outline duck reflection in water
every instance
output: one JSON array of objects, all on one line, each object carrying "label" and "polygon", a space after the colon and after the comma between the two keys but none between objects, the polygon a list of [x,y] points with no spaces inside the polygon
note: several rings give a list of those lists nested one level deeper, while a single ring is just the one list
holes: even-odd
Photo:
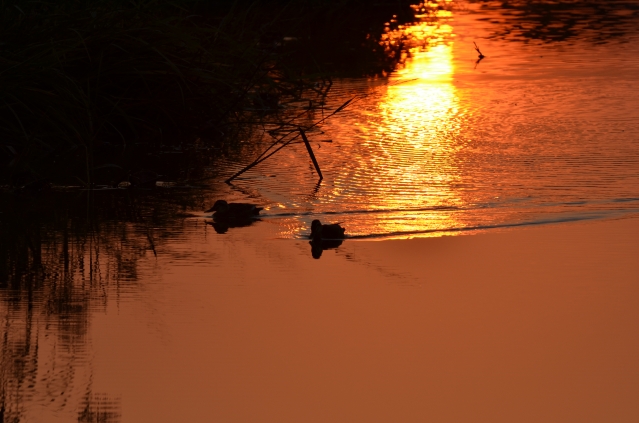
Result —
[{"label": "duck reflection in water", "polygon": [[216,233],[221,234],[225,234],[230,228],[234,228],[250,226],[253,222],[260,219],[243,219],[245,220],[222,221],[208,221],[205,223],[211,225],[214,229]]},{"label": "duck reflection in water", "polygon": [[340,247],[345,237],[345,229],[338,224],[323,224],[318,220],[313,220],[311,227],[311,234],[309,235],[311,248],[312,257],[316,259],[320,258],[324,250]]},{"label": "duck reflection in water", "polygon": [[214,220],[219,221],[249,220],[256,217],[263,208],[257,206],[253,204],[245,203],[228,203],[224,200],[217,200],[213,206],[213,207],[204,212],[214,212],[213,216]]},{"label": "duck reflection in water", "polygon": [[217,233],[222,234],[226,233],[229,228],[242,227],[251,225],[256,219],[262,209],[253,204],[245,203],[228,203],[224,200],[217,200],[211,209],[204,211],[207,213],[214,212],[213,216],[213,222],[206,223],[212,225]]}]

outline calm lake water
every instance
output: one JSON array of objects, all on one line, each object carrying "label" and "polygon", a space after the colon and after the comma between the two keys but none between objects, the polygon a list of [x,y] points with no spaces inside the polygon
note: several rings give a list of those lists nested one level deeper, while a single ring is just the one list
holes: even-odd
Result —
[{"label": "calm lake water", "polygon": [[[211,171],[210,187],[185,190],[160,188],[139,197],[125,192],[67,193],[58,200],[87,205],[84,213],[37,211],[19,222],[19,236],[3,236],[0,300],[0,422],[107,422],[480,421],[635,422],[639,417],[639,311],[638,225],[625,225],[639,217],[639,6],[634,2],[476,2],[442,1],[416,8],[416,23],[399,28],[390,21],[386,42],[404,42],[410,53],[404,66],[386,77],[335,80],[324,108],[302,116],[307,125],[318,121],[351,99],[351,104],[307,133],[325,178],[320,183],[303,144],[295,142],[227,185],[222,181],[249,163],[275,139],[258,130],[243,161],[225,157]],[[259,221],[218,234],[203,210],[219,198],[259,204],[265,208]],[[313,219],[344,224],[351,239],[313,259],[306,237]],[[19,211],[3,209],[4,224]],[[117,204],[113,215],[98,205]],[[98,224],[85,216],[98,212]],[[486,57],[479,61],[474,42]]]}]

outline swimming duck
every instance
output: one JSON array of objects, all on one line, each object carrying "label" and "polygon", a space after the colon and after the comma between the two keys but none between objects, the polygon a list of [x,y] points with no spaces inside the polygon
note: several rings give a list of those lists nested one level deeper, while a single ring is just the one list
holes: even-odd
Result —
[{"label": "swimming duck", "polygon": [[252,204],[244,203],[228,203],[224,200],[217,200],[211,209],[206,210],[206,212],[215,212],[212,217],[217,220],[243,220],[250,219],[258,215],[259,211],[263,209]]},{"label": "swimming duck", "polygon": [[343,228],[338,224],[323,224],[318,220],[313,220],[311,226],[311,233],[309,237],[314,240],[331,239],[341,239],[345,238],[345,228]]}]

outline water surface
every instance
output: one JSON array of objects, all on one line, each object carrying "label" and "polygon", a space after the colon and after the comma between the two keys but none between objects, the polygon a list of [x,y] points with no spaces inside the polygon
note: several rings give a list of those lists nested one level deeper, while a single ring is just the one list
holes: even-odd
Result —
[{"label": "water surface", "polygon": [[[227,185],[222,181],[251,161],[274,139],[265,132],[243,160],[225,158],[213,170],[209,187],[159,188],[149,192],[60,193],[46,204],[3,203],[0,281],[0,422],[352,421],[633,422],[639,418],[638,316],[639,108],[636,83],[639,72],[639,9],[634,2],[439,2],[418,6],[416,23],[400,27],[389,17],[386,42],[404,43],[408,52],[404,67],[386,76],[335,81],[325,107],[302,116],[308,126],[352,99],[348,107],[307,132],[324,176],[320,184],[303,144],[294,143]],[[261,219],[248,226],[230,228],[222,235],[202,211],[218,198],[254,202],[266,208]],[[313,219],[342,222],[351,238],[314,261],[306,236]],[[299,115],[300,109],[288,108],[281,112]],[[485,56],[479,62],[473,41]]]},{"label": "water surface", "polygon": [[[269,207],[268,215],[290,214],[279,236],[294,237],[306,232],[313,217],[344,222],[353,236],[388,235],[403,237],[439,230],[609,216],[639,210],[639,104],[636,81],[639,70],[639,50],[636,8],[623,2],[602,6],[575,4],[573,8],[557,5],[538,6],[537,14],[528,7],[502,9],[485,2],[459,4],[450,2],[441,10],[425,12],[420,23],[387,32],[390,42],[404,42],[412,55],[403,68],[385,78],[345,80],[336,83],[325,114],[354,97],[348,108],[323,123],[310,137],[325,179],[319,185],[304,146],[297,143],[235,180],[235,192],[242,197],[247,189],[255,200]],[[473,42],[477,43],[486,58],[478,62]],[[318,111],[307,120],[316,122],[323,117]],[[607,18],[611,28],[601,28]],[[229,169],[242,168],[239,162]]]}]

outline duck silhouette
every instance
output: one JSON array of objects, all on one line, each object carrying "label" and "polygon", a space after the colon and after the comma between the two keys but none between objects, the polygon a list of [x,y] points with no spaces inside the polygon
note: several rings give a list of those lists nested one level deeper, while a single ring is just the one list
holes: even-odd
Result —
[{"label": "duck silhouette", "polygon": [[316,259],[320,258],[324,250],[337,248],[341,245],[345,237],[345,229],[338,224],[323,224],[318,220],[313,220],[311,226],[310,241],[312,257]]},{"label": "duck silhouette", "polygon": [[228,203],[224,200],[217,200],[211,208],[204,212],[214,212],[213,217],[216,220],[249,220],[255,218],[263,208],[257,206],[253,204],[245,203]]},{"label": "duck silhouette", "polygon": [[314,240],[339,239],[345,239],[345,229],[338,224],[322,224],[321,221],[316,219],[312,221],[311,228],[311,233],[308,237]]}]

